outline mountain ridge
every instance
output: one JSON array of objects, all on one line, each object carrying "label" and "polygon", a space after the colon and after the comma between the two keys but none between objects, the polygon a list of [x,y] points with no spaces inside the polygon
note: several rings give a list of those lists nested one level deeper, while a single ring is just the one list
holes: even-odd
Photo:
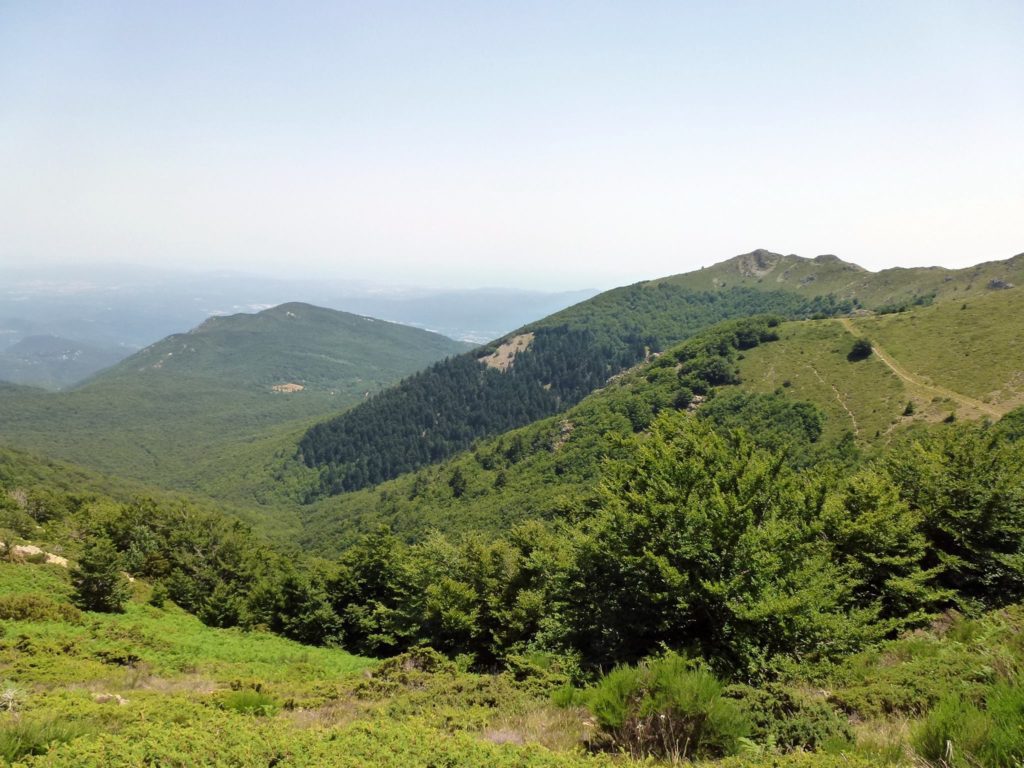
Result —
[{"label": "mountain ridge", "polygon": [[[614,375],[709,325],[728,319],[768,312],[791,318],[844,314],[855,310],[885,312],[961,297],[973,297],[1024,281],[1024,260],[1017,257],[958,270],[935,268],[894,268],[875,273],[830,254],[809,258],[758,249],[699,270],[613,289],[509,333],[463,356],[435,366],[345,414],[312,427],[299,442],[299,455],[306,466],[322,472],[322,495],[359,489],[455,454],[474,440],[524,425],[570,407]],[[501,367],[478,370],[500,350],[516,350]]]}]

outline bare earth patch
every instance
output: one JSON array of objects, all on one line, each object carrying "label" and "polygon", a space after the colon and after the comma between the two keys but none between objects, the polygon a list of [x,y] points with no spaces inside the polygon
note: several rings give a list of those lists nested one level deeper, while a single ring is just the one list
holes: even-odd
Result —
[{"label": "bare earth patch", "polygon": [[277,392],[289,393],[298,392],[304,390],[304,386],[296,383],[285,383],[272,386],[272,391]]},{"label": "bare earth patch", "polygon": [[533,332],[515,336],[503,344],[492,354],[478,359],[488,366],[503,372],[512,367],[516,355],[528,349],[535,337]]}]

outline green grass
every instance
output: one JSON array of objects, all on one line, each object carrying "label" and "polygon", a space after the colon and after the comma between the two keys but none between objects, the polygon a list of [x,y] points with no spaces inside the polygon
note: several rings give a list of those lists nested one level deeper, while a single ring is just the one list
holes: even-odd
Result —
[{"label": "green grass", "polygon": [[[837,320],[809,321],[783,324],[778,342],[750,350],[739,364],[742,389],[764,392],[780,391],[790,398],[812,402],[828,414],[824,439],[833,439],[844,430],[852,430],[863,444],[886,442],[900,429],[924,422],[940,422],[953,412],[960,418],[994,417],[954,398],[957,394],[984,402],[1001,415],[1024,403],[1024,338],[1012,318],[1020,317],[1024,307],[1024,294],[1015,289],[988,292],[969,303],[965,311],[956,302],[945,302],[903,313],[852,318],[849,323],[857,333],[872,340],[918,381],[910,383],[897,375],[875,354],[854,363],[846,358],[856,337]],[[908,402],[913,404],[912,413],[906,414]]]},{"label": "green grass", "polygon": [[826,441],[837,439],[843,432],[851,431],[863,441],[873,440],[876,433],[884,434],[900,422],[908,397],[902,382],[875,356],[856,362],[847,361],[847,357],[854,339],[839,322],[832,320],[785,323],[779,329],[780,341],[750,350],[739,363],[741,389],[757,392],[782,391],[787,398],[812,402],[827,414],[823,437]]},{"label": "green grass", "polygon": [[969,298],[964,303],[944,302],[905,313],[854,319],[854,325],[880,344],[907,369],[929,383],[934,383],[994,405],[1005,411],[1024,404],[1024,339],[1018,319],[1024,316],[1024,293],[1019,289],[989,292]]},{"label": "green grass", "polygon": [[[373,663],[337,649],[305,646],[268,633],[212,628],[168,602],[164,609],[153,608],[140,598],[148,597],[148,587],[137,584],[138,599],[129,602],[124,614],[83,613],[81,621],[7,621],[0,658],[0,675],[17,680],[23,677],[54,682],[71,677],[77,680],[119,680],[143,670],[148,675],[196,675],[220,683],[249,678],[272,682],[302,682],[321,679],[336,679],[371,668]],[[31,594],[42,595],[68,607],[71,588],[67,570],[55,565],[25,565],[0,562],[0,597]]]}]

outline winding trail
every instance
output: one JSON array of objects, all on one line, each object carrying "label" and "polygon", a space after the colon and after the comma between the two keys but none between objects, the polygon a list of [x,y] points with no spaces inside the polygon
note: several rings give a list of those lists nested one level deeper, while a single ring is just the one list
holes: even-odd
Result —
[{"label": "winding trail", "polygon": [[876,340],[871,338],[862,330],[856,327],[849,318],[839,318],[839,321],[848,332],[855,336],[867,338],[871,343],[874,354],[899,378],[915,387],[951,400],[965,407],[976,410],[998,420],[1006,413],[991,405],[946,388],[926,383],[918,377],[905,369],[898,363],[878,344]]}]

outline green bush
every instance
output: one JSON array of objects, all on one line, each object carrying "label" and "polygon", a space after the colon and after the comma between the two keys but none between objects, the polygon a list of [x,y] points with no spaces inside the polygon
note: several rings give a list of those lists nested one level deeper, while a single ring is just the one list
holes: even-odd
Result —
[{"label": "green bush", "polygon": [[257,716],[271,716],[277,712],[279,708],[277,701],[271,695],[252,689],[246,689],[230,692],[224,696],[221,705],[224,709],[241,714]]},{"label": "green bush", "polygon": [[861,337],[854,342],[850,351],[847,356],[847,359],[852,362],[866,359],[872,354],[873,350],[871,342]]},{"label": "green bush", "polygon": [[854,735],[848,719],[823,700],[810,698],[780,684],[765,684],[757,688],[747,685],[731,685],[726,691],[726,695],[736,700],[751,721],[753,739],[759,743],[773,746],[784,751],[812,751],[853,743]]},{"label": "green bush", "polygon": [[912,745],[924,758],[934,763],[952,768],[1017,768],[1024,763],[1024,687],[1008,684],[1000,684],[992,688],[987,696],[983,707],[958,694],[942,699],[912,734]]},{"label": "green bush", "polygon": [[80,611],[71,605],[56,602],[48,596],[31,593],[0,595],[0,619],[14,621],[62,621],[72,623],[80,623],[82,615]]},{"label": "green bush", "polygon": [[618,667],[599,681],[586,695],[586,703],[595,716],[610,747],[628,752],[635,758],[654,756],[674,760],[724,757],[737,752],[742,739],[750,735],[750,724],[736,702],[724,697],[722,684],[708,671],[694,667],[685,658],[670,654],[635,666]]}]

